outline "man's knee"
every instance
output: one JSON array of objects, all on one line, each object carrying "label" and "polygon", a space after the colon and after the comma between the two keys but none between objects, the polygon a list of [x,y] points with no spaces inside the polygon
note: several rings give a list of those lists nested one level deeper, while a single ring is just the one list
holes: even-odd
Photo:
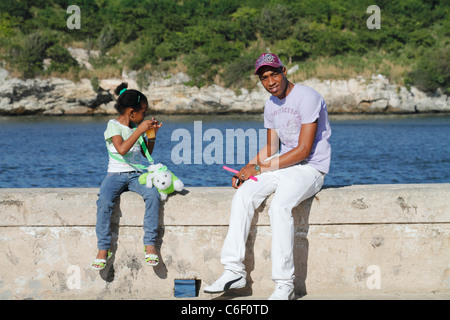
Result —
[{"label": "man's knee", "polygon": [[242,186],[238,189],[237,189],[233,197],[233,203],[248,205],[249,204],[253,201],[254,195],[255,194],[252,194],[248,188],[244,188],[244,186]]},{"label": "man's knee", "polygon": [[244,185],[237,190],[233,198],[233,205],[243,206],[244,208],[249,210],[253,210],[257,209],[267,196],[263,195],[259,194],[257,189],[248,187],[246,189]]},{"label": "man's knee", "polygon": [[290,204],[286,201],[281,200],[276,197],[274,197],[270,203],[268,213],[271,216],[276,215],[274,214],[278,215],[282,213],[285,215],[292,216],[292,211],[295,205],[294,204]]}]

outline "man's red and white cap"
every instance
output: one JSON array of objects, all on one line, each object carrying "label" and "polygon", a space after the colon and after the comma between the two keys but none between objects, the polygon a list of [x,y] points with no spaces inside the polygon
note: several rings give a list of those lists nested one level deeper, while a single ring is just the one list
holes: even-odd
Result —
[{"label": "man's red and white cap", "polygon": [[283,67],[283,65],[277,55],[272,53],[264,53],[256,60],[255,65],[255,76],[257,73],[259,68],[263,66],[269,66],[277,68],[282,67]]}]

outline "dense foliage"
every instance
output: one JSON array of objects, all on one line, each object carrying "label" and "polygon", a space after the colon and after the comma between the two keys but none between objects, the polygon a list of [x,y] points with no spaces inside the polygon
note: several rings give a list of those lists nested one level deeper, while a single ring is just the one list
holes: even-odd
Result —
[{"label": "dense foliage", "polygon": [[[99,58],[90,58],[96,70],[109,70],[120,74],[122,69],[144,72],[166,71],[177,68],[186,71],[193,78],[192,85],[202,85],[217,82],[236,88],[248,85],[254,62],[261,52],[276,52],[287,65],[299,64],[300,70],[313,77],[318,64],[336,65],[345,78],[347,68],[357,71],[368,69],[372,72],[380,72],[390,76],[394,66],[400,67],[404,82],[432,92],[438,87],[450,93],[449,65],[450,57],[450,6],[447,0],[328,0],[177,0],[76,0],[81,12],[81,28],[70,30],[65,23],[71,14],[65,11],[74,1],[58,0],[1,0],[0,5],[0,53],[7,64],[25,77],[57,73],[64,74],[86,75],[67,51],[67,47],[76,46],[100,52]],[[365,23],[371,15],[366,9],[375,3],[381,10],[381,29],[369,29]],[[50,65],[44,68],[44,59],[50,59]]]}]

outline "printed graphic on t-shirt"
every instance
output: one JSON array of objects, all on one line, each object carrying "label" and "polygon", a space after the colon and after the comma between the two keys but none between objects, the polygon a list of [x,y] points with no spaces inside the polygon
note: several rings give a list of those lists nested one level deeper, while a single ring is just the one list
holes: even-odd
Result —
[{"label": "printed graphic on t-shirt", "polygon": [[275,97],[269,98],[265,105],[264,112],[264,126],[269,129],[275,129],[282,143],[279,155],[282,155],[297,147],[302,124],[309,124],[317,121],[317,133],[315,137],[311,154],[306,160],[311,166],[324,173],[328,173],[330,164],[331,154],[331,147],[329,141],[331,130],[325,101],[321,95],[313,89],[305,86],[295,84],[294,87],[285,99],[281,100]]},{"label": "printed graphic on t-shirt", "polygon": [[294,149],[297,145],[301,127],[301,120],[299,116],[294,116],[296,117],[290,117],[285,124],[285,126],[280,128],[278,132],[281,142],[286,145]]}]

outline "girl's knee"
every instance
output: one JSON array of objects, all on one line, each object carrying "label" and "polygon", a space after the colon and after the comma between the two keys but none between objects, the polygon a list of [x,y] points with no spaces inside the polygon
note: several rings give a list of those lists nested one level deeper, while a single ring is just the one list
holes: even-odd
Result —
[{"label": "girl's knee", "polygon": [[147,189],[143,195],[144,200],[146,201],[150,200],[151,201],[159,201],[160,199],[160,195],[157,189],[155,188],[147,188]]},{"label": "girl's knee", "polygon": [[113,207],[114,205],[114,199],[110,199],[110,198],[101,194],[100,194],[96,203],[97,204],[97,208],[102,209],[107,209],[107,210]]}]

